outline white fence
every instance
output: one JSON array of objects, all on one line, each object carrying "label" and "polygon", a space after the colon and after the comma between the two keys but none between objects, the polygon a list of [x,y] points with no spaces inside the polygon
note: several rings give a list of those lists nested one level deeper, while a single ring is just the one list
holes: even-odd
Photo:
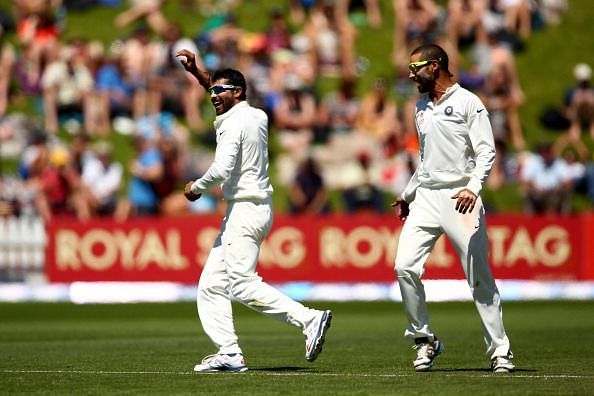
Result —
[{"label": "white fence", "polygon": [[36,216],[22,216],[20,217],[12,217],[0,218],[0,282],[8,282],[31,281],[43,280],[44,275],[45,249],[47,242],[47,236],[43,220]]}]

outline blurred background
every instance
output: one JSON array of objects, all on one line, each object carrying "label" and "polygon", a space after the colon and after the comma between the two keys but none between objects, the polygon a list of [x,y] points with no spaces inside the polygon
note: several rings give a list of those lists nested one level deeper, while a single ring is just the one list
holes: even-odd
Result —
[{"label": "blurred background", "polygon": [[[591,85],[594,62],[594,35],[590,34],[594,13],[589,0],[224,0],[16,0],[0,2],[0,285],[71,285],[77,282],[168,282],[189,285],[196,280],[225,207],[217,190],[190,205],[183,196],[183,184],[202,175],[212,161],[215,144],[212,107],[207,94],[183,70],[174,54],[183,47],[200,54],[200,65],[209,70],[230,67],[243,71],[248,83],[248,101],[267,112],[270,122],[270,166],[277,219],[260,260],[264,277],[281,284],[295,282],[310,284],[365,282],[390,285],[394,280],[392,265],[400,225],[389,206],[402,191],[417,163],[418,147],[412,116],[417,93],[407,76],[409,51],[426,42],[437,42],[447,50],[457,82],[479,95],[489,111],[498,149],[497,161],[482,194],[490,217],[494,273],[500,279],[535,281],[585,281],[594,279],[594,252],[588,240],[594,226],[591,213],[594,196],[594,90]],[[462,279],[452,248],[446,241],[429,259],[428,277]],[[381,291],[366,289],[358,297],[394,297],[389,286]],[[14,289],[4,289],[3,298],[14,299]],[[72,298],[71,286],[56,298]],[[20,291],[22,299],[33,298],[31,292]],[[303,287],[291,293],[303,298]]]}]

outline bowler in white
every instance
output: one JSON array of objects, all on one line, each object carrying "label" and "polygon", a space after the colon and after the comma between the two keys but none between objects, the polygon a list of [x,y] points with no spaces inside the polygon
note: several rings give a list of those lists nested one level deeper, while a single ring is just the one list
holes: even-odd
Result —
[{"label": "bowler in white", "polygon": [[184,194],[188,200],[195,201],[207,190],[221,186],[227,208],[220,232],[212,248],[202,271],[198,285],[197,300],[198,313],[204,330],[216,347],[216,353],[205,357],[193,370],[199,372],[242,372],[248,369],[235,332],[231,299],[235,299],[250,308],[278,320],[300,328],[305,337],[306,360],[312,362],[320,354],[332,317],[331,311],[311,309],[283,294],[263,281],[256,270],[261,244],[268,233],[273,222],[272,189],[268,174],[268,119],[266,113],[249,105],[246,99],[246,80],[238,70],[226,69],[215,71],[212,76],[197,66],[196,54],[183,48],[177,54],[186,71],[192,74],[208,92],[216,113],[214,124],[216,132],[216,149],[213,163],[199,179],[186,183]]}]

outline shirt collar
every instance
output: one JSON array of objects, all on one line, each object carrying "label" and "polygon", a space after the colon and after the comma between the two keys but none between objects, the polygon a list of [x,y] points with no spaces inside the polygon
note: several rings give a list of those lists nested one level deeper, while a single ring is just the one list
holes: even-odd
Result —
[{"label": "shirt collar", "polygon": [[454,84],[447,88],[445,92],[439,100],[440,102],[445,100],[449,97],[456,91],[460,88],[460,85],[458,83],[454,83]]},{"label": "shirt collar", "polygon": [[244,100],[236,104],[232,107],[226,112],[220,115],[216,116],[214,123],[216,129],[223,121],[230,117],[236,112],[240,110],[242,108],[248,107],[250,105]]}]

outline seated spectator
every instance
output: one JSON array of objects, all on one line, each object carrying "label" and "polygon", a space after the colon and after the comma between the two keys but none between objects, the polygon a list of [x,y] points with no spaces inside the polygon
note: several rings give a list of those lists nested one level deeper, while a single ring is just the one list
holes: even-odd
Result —
[{"label": "seated spectator", "polygon": [[495,139],[497,139],[511,143],[515,150],[520,151],[525,149],[525,142],[519,115],[518,110],[520,104],[512,93],[512,79],[509,69],[497,64],[492,69],[485,79],[483,90],[480,91],[480,95],[489,113]]},{"label": "seated spectator", "polygon": [[279,131],[280,146],[287,152],[298,156],[303,154],[308,148],[313,139],[313,129],[316,123],[316,102],[313,95],[303,90],[302,82],[297,76],[290,74],[285,76],[284,86],[284,90],[277,102],[274,109],[274,122]]},{"label": "seated spectator", "polygon": [[21,58],[19,62],[22,72],[22,83],[32,90],[39,82],[46,66],[50,62],[53,55],[59,48],[60,30],[59,22],[57,18],[57,11],[61,4],[61,0],[16,0],[14,3],[17,25],[17,36],[21,49]]},{"label": "seated spectator", "polygon": [[95,144],[93,148],[93,155],[88,156],[84,163],[81,178],[83,185],[83,195],[89,207],[91,216],[110,216],[114,214],[118,199],[118,193],[123,181],[123,168],[121,164],[113,160],[112,155],[112,147],[110,143],[104,141],[100,141]]},{"label": "seated spectator", "polygon": [[16,58],[16,54],[14,48],[11,43],[5,40],[4,29],[0,26],[0,117],[4,116],[6,112],[8,104],[10,85],[13,74],[13,68]]},{"label": "seated spectator", "polygon": [[157,69],[159,57],[162,52],[162,47],[160,43],[151,39],[150,33],[145,27],[138,27],[121,45],[121,49],[116,50],[121,52],[121,57],[124,70],[124,74],[127,78],[126,82],[131,86],[134,93],[133,104],[133,119],[141,117],[150,113],[148,103],[148,84],[149,76]]},{"label": "seated spectator", "polygon": [[265,49],[269,56],[279,49],[291,49],[291,38],[292,34],[285,18],[283,14],[282,9],[277,6],[270,9],[269,14],[269,25],[265,32]]},{"label": "seated spectator", "polygon": [[79,176],[82,175],[84,165],[87,160],[95,155],[89,146],[90,144],[90,136],[87,134],[82,132],[75,135],[74,136],[70,145],[70,149],[72,160],[72,166]]},{"label": "seated spectator", "polygon": [[[43,93],[43,101],[45,117],[45,125],[46,129],[49,133],[56,134],[58,130],[60,117],[79,118],[82,116],[82,120],[89,121],[92,119],[84,116],[85,102],[93,88],[94,84],[94,80],[90,71],[85,64],[85,60],[75,54],[72,47],[66,45],[61,48],[59,58],[48,65],[43,74],[41,82]],[[94,129],[90,127],[88,129]]]},{"label": "seated spectator", "polygon": [[356,80],[352,79],[343,79],[338,90],[330,92],[321,102],[318,113],[319,122],[325,131],[323,142],[328,137],[337,134],[348,134],[352,133],[356,126],[357,117],[360,109],[360,102],[355,92],[356,84]]},{"label": "seated spectator", "polygon": [[472,48],[470,53],[471,65],[470,70],[460,73],[460,84],[472,90],[480,90],[484,88],[484,83],[491,71],[500,68],[508,80],[511,98],[516,104],[522,104],[525,98],[520,83],[514,54],[509,44],[504,41],[504,38],[500,32],[493,30],[487,30],[487,45],[477,42]]},{"label": "seated spectator", "polygon": [[564,100],[565,114],[570,122],[570,126],[567,134],[571,140],[575,140],[580,139],[582,129],[588,129],[592,138],[594,138],[594,89],[591,85],[592,70],[589,64],[581,63],[574,66],[574,76],[576,81],[576,85],[568,90]]},{"label": "seated spectator", "polygon": [[392,135],[398,135],[401,129],[397,115],[397,106],[395,101],[389,96],[385,79],[381,78],[377,78],[374,83],[373,90],[362,97],[356,125],[359,132],[373,136],[380,142],[385,142]]},{"label": "seated spectator", "polygon": [[300,165],[293,181],[289,187],[289,211],[293,214],[320,214],[329,213],[330,209],[327,192],[316,162],[312,157],[307,157]]},{"label": "seated spectator", "polygon": [[116,18],[114,22],[116,27],[121,28],[139,20],[143,20],[153,31],[159,34],[163,33],[166,29],[169,22],[162,11],[163,0],[129,0],[131,6],[116,16]]},{"label": "seated spectator", "polygon": [[314,90],[314,86],[319,76],[317,74],[318,70],[318,66],[316,62],[316,55],[310,39],[304,33],[300,32],[293,35],[291,39],[291,43],[290,47],[293,54],[290,60],[289,69],[291,72],[299,76],[308,90]]},{"label": "seated spectator", "polygon": [[18,216],[18,212],[17,207],[14,196],[10,191],[11,184],[7,177],[0,175],[0,220],[7,218],[14,217]]},{"label": "seated spectator", "polygon": [[97,119],[95,123],[96,130],[87,130],[88,134],[93,134],[97,133],[103,135],[111,130],[111,121],[116,117],[124,116],[130,118],[138,115],[133,113],[135,108],[134,106],[135,92],[134,86],[126,72],[121,55],[121,49],[119,43],[113,43],[96,72],[94,93],[97,100],[96,107]]},{"label": "seated spectator", "polygon": [[382,19],[380,6],[380,2],[377,0],[336,0],[336,6],[340,14],[345,15],[350,19],[355,26],[363,26],[368,25],[374,28],[380,28],[382,24]]},{"label": "seated spectator", "polygon": [[511,34],[525,40],[530,36],[531,30],[531,13],[530,0],[498,0],[498,5],[503,13],[505,18],[506,31]]},{"label": "seated spectator", "polygon": [[303,29],[310,41],[315,52],[317,62],[317,69],[320,74],[324,76],[341,76],[345,78],[352,78],[356,76],[356,54],[355,43],[357,32],[346,16],[336,11],[333,1],[321,1],[315,3],[306,21]]},{"label": "seated spectator", "polygon": [[157,67],[149,77],[149,87],[150,109],[152,114],[168,111],[177,116],[183,116],[191,129],[200,131],[203,127],[203,121],[199,110],[201,101],[205,98],[205,92],[184,69],[175,54],[183,48],[190,50],[194,53],[198,53],[198,49],[192,40],[182,36],[181,28],[175,24],[171,24],[166,28],[163,38],[161,53],[157,61]]},{"label": "seated spectator", "polygon": [[154,182],[154,188],[160,202],[162,213],[168,213],[162,209],[167,206],[167,199],[178,192],[178,188],[184,180],[183,175],[184,168],[183,164],[183,160],[180,149],[177,142],[174,137],[160,137],[157,142],[157,146],[161,154],[163,162],[163,174],[160,180]]},{"label": "seated spectator", "polygon": [[552,144],[548,142],[540,142],[537,148],[537,152],[526,159],[522,165],[520,173],[520,179],[523,188],[524,202],[524,210],[526,214],[568,214],[570,211],[572,182],[569,168],[564,160],[555,155]]},{"label": "seated spectator", "polygon": [[557,25],[561,22],[561,18],[564,12],[566,12],[568,8],[568,0],[540,0],[539,3],[540,10],[543,17],[546,23],[553,25]]},{"label": "seated spectator", "polygon": [[288,78],[299,82],[300,89],[306,91],[313,92],[315,83],[318,77],[318,68],[315,51],[309,38],[301,33],[294,35],[291,41],[291,49],[278,49],[271,55],[270,60],[271,61],[268,76],[268,94],[267,107],[274,107],[285,87]]},{"label": "seated spectator", "polygon": [[222,68],[234,68],[238,62],[239,54],[239,43],[241,38],[246,34],[245,30],[238,25],[236,15],[232,13],[228,13],[225,17],[223,23],[210,31],[208,35],[212,52],[209,58],[215,58],[217,62],[213,62],[212,68],[208,67],[209,70],[213,68],[219,69]]},{"label": "seated spectator", "polygon": [[297,25],[302,25],[306,19],[309,15],[312,9],[316,2],[313,0],[290,0],[290,11],[289,15],[292,22]]},{"label": "seated spectator", "polygon": [[241,57],[237,66],[238,70],[242,70],[246,77],[247,89],[249,93],[250,103],[253,106],[263,110],[272,118],[272,110],[274,106],[274,99],[278,94],[278,90],[274,88],[270,74],[271,66],[271,60],[269,55],[266,50],[266,39],[264,34],[258,33],[244,35],[240,45]]},{"label": "seated spectator", "polygon": [[569,139],[567,135],[563,135],[557,139],[554,146],[555,154],[563,158],[567,164],[569,170],[569,174],[573,185],[573,192],[587,196],[591,206],[594,206],[594,163],[591,159],[591,154],[589,149],[581,139]]},{"label": "seated spectator", "polygon": [[534,4],[531,0],[487,0],[487,6],[482,18],[482,22],[488,34],[495,34],[514,52],[524,49],[524,40],[528,38],[532,29],[531,12],[531,2]]},{"label": "seated spectator", "polygon": [[486,31],[482,21],[482,17],[487,7],[487,0],[448,0],[447,7],[447,17],[446,26],[448,39],[451,45],[459,52],[459,47],[474,44],[475,42],[486,43]]},{"label": "seated spectator", "polygon": [[17,159],[22,153],[28,143],[35,121],[23,113],[11,112],[4,116],[0,116],[0,159],[3,161]]},{"label": "seated spectator", "polygon": [[393,63],[397,70],[407,70],[409,52],[415,44],[419,44],[426,42],[435,41],[439,9],[434,0],[392,0],[395,21],[394,24],[394,33],[392,57]]},{"label": "seated spectator", "polygon": [[382,191],[375,185],[371,179],[371,159],[366,152],[361,152],[357,157],[357,161],[354,168],[349,170],[351,182],[350,186],[342,191],[342,195],[348,213],[383,213],[385,208],[384,203],[384,196]]},{"label": "seated spectator", "polygon": [[278,180],[282,185],[288,185],[294,179],[299,163],[305,159],[314,138],[314,129],[316,125],[316,101],[312,94],[303,90],[301,80],[291,73],[285,76],[283,93],[276,99],[273,111],[273,119],[278,131],[278,142],[283,152],[278,156],[277,165],[279,169]]},{"label": "seated spectator", "polygon": [[38,212],[46,222],[56,217],[74,217],[80,220],[89,220],[90,214],[87,205],[81,194],[81,187],[80,178],[73,166],[71,160],[71,156],[67,148],[60,146],[56,146],[51,149],[46,164],[37,179],[38,193],[36,199],[36,207]]},{"label": "seated spectator", "polygon": [[137,135],[134,139],[136,151],[136,156],[130,164],[129,169],[131,176],[128,187],[127,197],[119,200],[114,217],[119,221],[123,221],[133,216],[140,216],[155,215],[159,213],[159,198],[155,190],[154,185],[162,179],[164,172],[163,158],[158,148],[153,140],[141,135]]},{"label": "seated spectator", "polygon": [[18,167],[18,171],[19,175],[23,180],[27,180],[35,178],[39,176],[47,164],[50,150],[48,143],[48,136],[41,128],[33,126],[28,138],[27,145],[22,152]]},{"label": "seated spectator", "polygon": [[16,217],[25,216],[30,218],[39,216],[35,207],[35,201],[38,193],[36,188],[33,184],[16,177],[8,175],[0,175],[0,218],[5,217]]}]

